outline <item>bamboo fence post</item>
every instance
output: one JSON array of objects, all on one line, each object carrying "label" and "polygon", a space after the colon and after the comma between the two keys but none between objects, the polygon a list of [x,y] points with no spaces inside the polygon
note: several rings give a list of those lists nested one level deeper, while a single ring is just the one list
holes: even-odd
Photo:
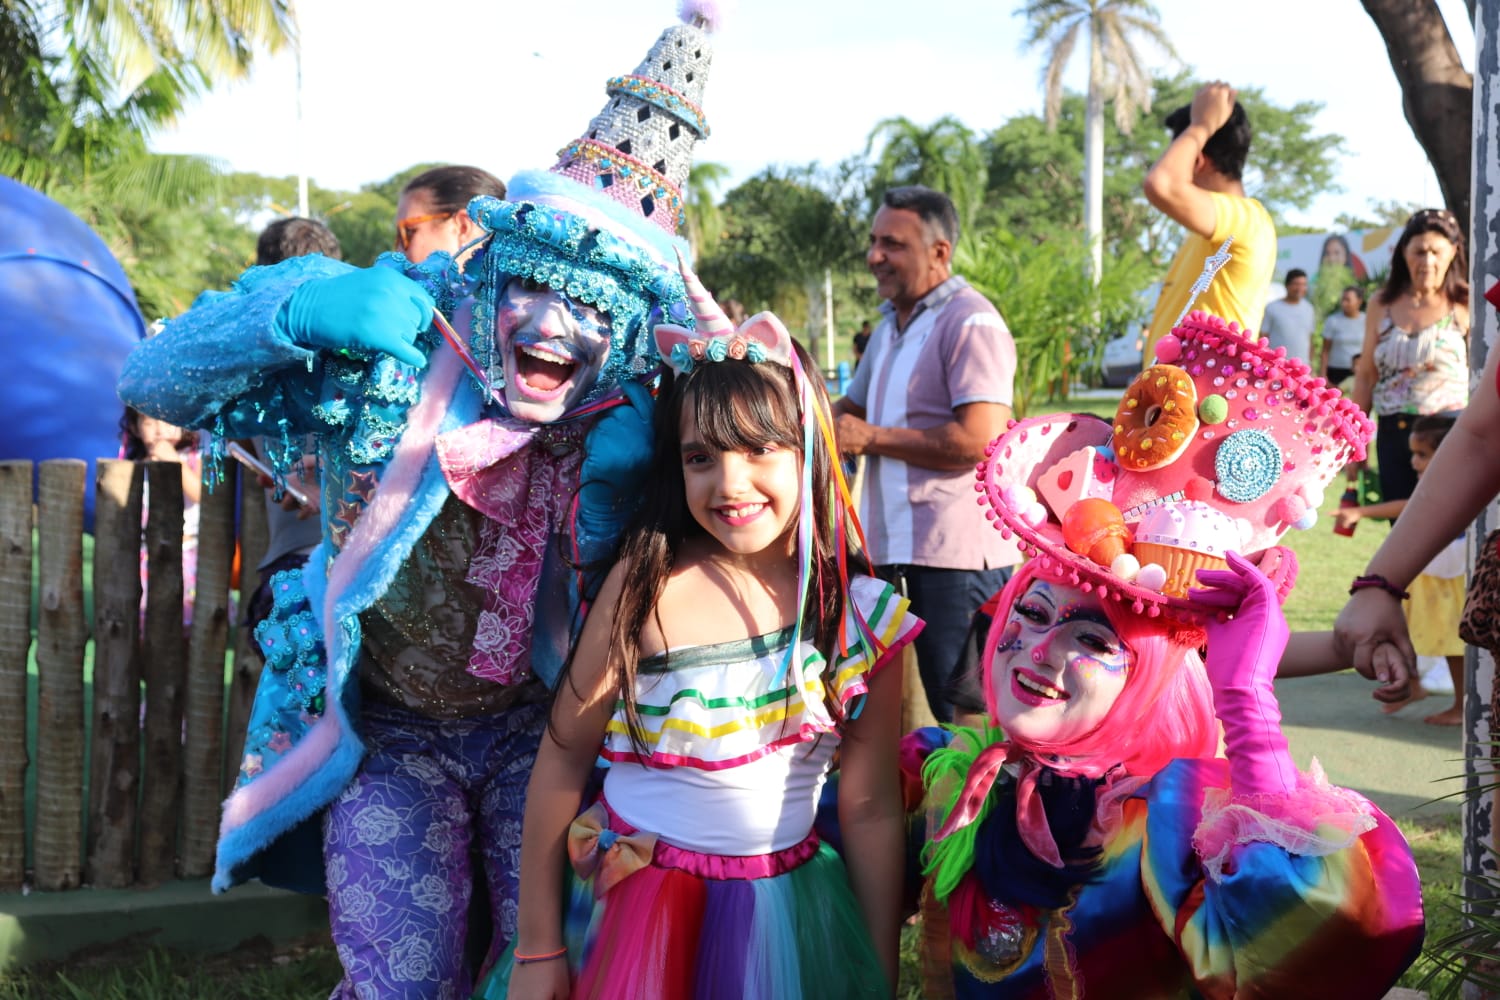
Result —
[{"label": "bamboo fence post", "polygon": [[27,664],[31,641],[30,615],[33,565],[33,464],[29,461],[0,462],[0,891],[19,891],[24,881],[25,847],[24,779],[28,761],[26,741]]},{"label": "bamboo fence post", "polygon": [[155,885],[174,875],[182,773],[182,731],[186,654],[183,621],[184,590],[182,568],[183,497],[180,462],[146,462],[147,508],[145,545],[148,553],[147,598],[142,670],[145,683],[144,749],[139,831],[139,873],[142,884]]},{"label": "bamboo fence post", "polygon": [[[228,706],[225,726],[224,787],[231,790],[238,776],[250,711],[263,664],[263,659],[249,627],[237,628],[234,660],[228,692]],[[269,536],[265,504],[265,492],[254,475],[240,475],[240,603],[243,610],[260,584],[261,574],[257,567],[267,551]]]},{"label": "bamboo fence post", "polygon": [[179,876],[196,879],[213,873],[221,791],[225,682],[225,659],[229,622],[229,586],[233,555],[236,470],[230,464],[222,483],[205,483],[201,494],[195,598],[186,686],[184,788]]},{"label": "bamboo fence post", "polygon": [[140,575],[142,480],[141,466],[131,460],[101,459],[97,462],[93,590],[94,598],[94,640],[92,746],[90,769],[87,880],[95,888],[124,888],[134,881],[135,828],[140,777],[140,613],[142,589]]},{"label": "bamboo fence post", "polygon": [[86,462],[73,459],[54,459],[40,463],[38,522],[40,577],[40,610],[36,659],[38,676],[36,816],[34,844],[36,887],[43,890],[72,889],[82,884],[82,818],[85,741],[83,666],[87,629],[83,614],[82,540]]}]

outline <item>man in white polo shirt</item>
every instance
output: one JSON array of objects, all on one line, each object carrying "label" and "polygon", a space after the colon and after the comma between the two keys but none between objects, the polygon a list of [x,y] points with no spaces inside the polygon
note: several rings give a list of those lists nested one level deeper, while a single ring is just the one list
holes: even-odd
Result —
[{"label": "man in white polo shirt", "polygon": [[974,465],[984,457],[984,446],[1004,430],[1010,417],[1016,354],[1013,340],[995,307],[951,270],[952,251],[959,237],[956,211],[946,194],[912,185],[888,190],[871,228],[867,262],[883,298],[882,316],[845,396],[834,404],[840,450],[868,456],[861,513],[872,560],[879,574],[904,585],[914,613],[928,623],[915,643],[921,676],[933,714],[942,722],[952,719],[949,685],[975,610],[1001,587],[1020,558],[1019,550],[992,527],[975,501]]}]

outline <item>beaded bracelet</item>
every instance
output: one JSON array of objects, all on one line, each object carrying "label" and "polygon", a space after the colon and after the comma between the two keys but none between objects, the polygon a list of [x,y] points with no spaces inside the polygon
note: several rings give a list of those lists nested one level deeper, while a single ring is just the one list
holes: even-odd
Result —
[{"label": "beaded bracelet", "polygon": [[1385,576],[1378,574],[1368,574],[1357,577],[1353,580],[1348,592],[1352,596],[1361,589],[1377,588],[1384,591],[1399,600],[1406,600],[1410,598],[1409,592],[1398,587],[1389,581]]},{"label": "beaded bracelet", "polygon": [[531,955],[523,955],[518,952],[513,954],[513,960],[515,964],[520,965],[549,961],[563,957],[567,954],[567,948],[563,947],[553,952]]}]

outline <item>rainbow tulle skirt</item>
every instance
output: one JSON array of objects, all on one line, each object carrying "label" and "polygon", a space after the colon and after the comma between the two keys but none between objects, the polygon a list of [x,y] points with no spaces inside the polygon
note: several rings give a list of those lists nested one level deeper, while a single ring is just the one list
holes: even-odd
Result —
[{"label": "rainbow tulle skirt", "polygon": [[[591,1000],[724,1000],[784,1000],[889,996],[889,990],[839,856],[812,833],[805,842],[783,851],[754,858],[727,858],[686,851],[660,843],[654,845],[649,862],[614,882],[596,901],[591,882],[605,876],[596,871],[588,881],[570,877],[571,906],[566,937],[574,974],[573,997]],[[512,962],[509,950],[475,993],[484,1000],[506,997]],[[608,827],[619,835],[635,833],[610,813]]]}]

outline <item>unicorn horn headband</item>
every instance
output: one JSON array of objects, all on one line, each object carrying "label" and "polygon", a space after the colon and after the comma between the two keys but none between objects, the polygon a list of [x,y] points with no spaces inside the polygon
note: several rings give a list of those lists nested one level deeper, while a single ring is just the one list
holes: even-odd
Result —
[{"label": "unicorn horn headband", "polygon": [[758,313],[736,329],[678,252],[678,262],[697,329],[692,331],[670,324],[655,326],[654,334],[660,357],[679,375],[687,375],[698,363],[730,360],[747,360],[753,363],[769,361],[793,368],[792,339],[784,324],[771,312]]}]

